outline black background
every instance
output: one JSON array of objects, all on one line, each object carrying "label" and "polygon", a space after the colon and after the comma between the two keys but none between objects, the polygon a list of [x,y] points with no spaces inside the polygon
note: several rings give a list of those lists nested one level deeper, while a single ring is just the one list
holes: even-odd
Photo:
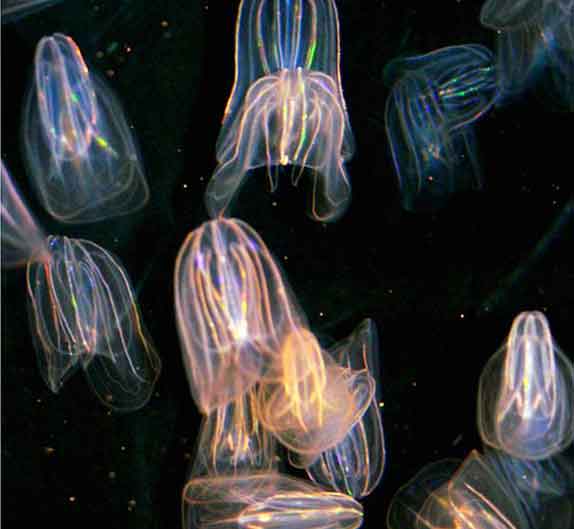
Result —
[{"label": "black background", "polygon": [[[26,313],[25,271],[2,271],[2,475],[3,519],[7,527],[38,522],[66,527],[171,528],[180,526],[180,498],[199,425],[199,416],[189,393],[174,322],[172,274],[176,253],[186,234],[208,218],[203,205],[204,187],[215,166],[215,141],[233,78],[234,27],[238,1],[152,0],[65,0],[60,4],[2,27],[2,157],[47,233],[91,239],[119,256],[136,286],[144,319],[162,357],[163,371],[153,398],[145,408],[128,416],[110,413],[95,399],[80,371],[54,396],[38,374]],[[493,109],[476,125],[478,145],[485,181],[483,191],[457,195],[438,213],[408,214],[401,207],[384,127],[384,105],[389,92],[381,74],[386,63],[400,53],[420,53],[448,45],[476,42],[494,48],[494,33],[479,25],[480,2],[445,0],[422,3],[414,0],[337,0],[341,26],[343,88],[358,149],[349,166],[354,195],[350,209],[336,224],[322,225],[306,218],[304,189],[294,189],[284,179],[276,195],[268,194],[263,172],[256,171],[241,194],[234,213],[254,226],[280,261],[315,333],[323,340],[343,339],[366,316],[375,319],[379,332],[384,425],[389,460],[381,484],[364,503],[366,528],[383,527],[386,508],[395,491],[426,463],[446,457],[463,457],[481,444],[475,426],[476,389],[482,366],[502,343],[519,311],[539,309],[547,315],[556,341],[572,360],[574,352],[571,312],[574,300],[572,241],[574,229],[572,114],[557,112],[555,102],[541,88],[506,107]],[[71,35],[80,46],[89,65],[106,77],[121,100],[138,136],[151,190],[150,204],[140,213],[87,226],[64,226],[50,220],[34,199],[25,177],[20,148],[21,111],[32,68],[35,43],[43,36],[59,31]]]}]

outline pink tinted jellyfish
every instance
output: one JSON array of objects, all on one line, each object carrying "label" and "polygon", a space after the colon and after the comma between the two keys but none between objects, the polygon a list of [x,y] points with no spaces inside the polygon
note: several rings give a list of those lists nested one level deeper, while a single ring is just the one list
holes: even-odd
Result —
[{"label": "pink tinted jellyfish", "polygon": [[369,405],[360,419],[337,445],[321,454],[314,463],[306,468],[309,478],[316,482],[357,498],[369,495],[379,483],[384,470],[386,453],[382,421],[379,408],[381,394],[377,360],[379,352],[376,327],[374,321],[369,319],[363,321],[349,337],[329,349],[329,354],[338,364],[351,372],[370,373],[375,384],[375,390]]},{"label": "pink tinted jellyfish", "polygon": [[362,525],[363,515],[362,506],[354,499],[341,493],[327,491],[307,481],[278,473],[266,473],[241,476],[199,478],[190,480],[184,489],[182,496],[183,529],[210,529],[214,528],[229,529],[356,529]]},{"label": "pink tinted jellyfish", "polygon": [[283,274],[262,239],[250,226],[240,220],[220,218],[205,223],[188,235],[179,252],[176,263],[174,278],[176,319],[191,391],[198,408],[205,414],[240,397],[262,378],[278,354],[284,335],[303,323],[304,315],[298,309]]},{"label": "pink tinted jellyfish", "polygon": [[267,166],[271,189],[275,190],[278,184],[277,167],[292,166],[292,182],[297,184],[305,167],[313,172],[313,189],[309,209],[310,215],[317,220],[332,221],[342,215],[350,200],[351,188],[344,161],[351,157],[354,149],[352,135],[341,85],[339,61],[339,27],[337,11],[333,0],[241,0],[236,28],[236,68],[234,85],[225,110],[222,126],[216,147],[218,164],[206,191],[206,205],[212,217],[224,213],[241,186],[248,171],[261,166]]},{"label": "pink tinted jellyfish", "polygon": [[554,343],[546,317],[541,312],[523,312],[515,318],[508,338],[504,346],[488,361],[481,375],[478,394],[478,426],[483,442],[519,459],[534,460],[545,459],[563,450],[574,438],[574,367],[571,362]]}]

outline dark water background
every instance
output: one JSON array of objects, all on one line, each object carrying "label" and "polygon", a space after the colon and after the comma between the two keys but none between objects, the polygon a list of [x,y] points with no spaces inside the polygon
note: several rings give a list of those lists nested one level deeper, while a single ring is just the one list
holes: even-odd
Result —
[{"label": "dark water background", "polygon": [[[59,395],[52,395],[38,373],[27,321],[24,271],[2,272],[2,508],[5,527],[29,524],[90,528],[172,528],[180,526],[180,497],[200,420],[189,393],[174,323],[172,274],[176,253],[186,234],[207,219],[202,200],[205,185],[215,165],[214,147],[224,106],[233,80],[234,26],[238,1],[152,0],[70,0],[2,27],[2,157],[47,232],[90,239],[119,255],[136,286],[144,319],[161,354],[164,368],[155,395],[145,408],[128,416],[108,413],[93,396],[80,372],[67,382]],[[338,0],[342,45],[342,80],[358,150],[349,165],[354,195],[350,209],[337,224],[323,226],[304,216],[305,194],[283,181],[274,197],[267,192],[262,173],[256,172],[241,195],[236,214],[254,226],[280,261],[315,331],[323,340],[343,339],[364,317],[372,317],[378,326],[388,462],[381,485],[365,502],[365,528],[384,528],[384,511],[397,488],[428,462],[447,457],[463,457],[480,444],[475,425],[475,398],[481,367],[503,342],[514,316],[524,310],[542,309],[549,319],[556,340],[572,360],[574,353],[574,275],[572,245],[574,230],[572,114],[553,112],[552,99],[535,92],[508,107],[491,111],[476,127],[485,180],[484,191],[456,197],[436,214],[411,214],[401,209],[382,117],[388,90],[381,77],[385,63],[398,54],[426,52],[442,46],[475,42],[494,47],[494,34],[478,24],[481,2],[441,0],[422,8],[416,0]],[[141,213],[88,226],[63,226],[49,219],[32,196],[24,173],[19,142],[22,103],[30,78],[35,44],[43,35],[64,31],[76,40],[90,66],[105,76],[122,101],[139,139],[151,190],[151,202]]]}]

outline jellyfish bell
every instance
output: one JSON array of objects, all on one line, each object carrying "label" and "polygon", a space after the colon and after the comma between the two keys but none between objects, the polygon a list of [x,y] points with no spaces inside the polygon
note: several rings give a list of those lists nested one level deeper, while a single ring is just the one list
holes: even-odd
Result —
[{"label": "jellyfish bell", "polygon": [[569,359],[562,353],[553,340],[547,318],[541,312],[523,312],[515,318],[508,338],[504,346],[487,363],[480,377],[478,396],[478,427],[484,443],[505,452],[514,457],[529,460],[544,459],[558,453],[571,443],[574,438],[574,367]]},{"label": "jellyfish bell", "polygon": [[36,47],[33,78],[26,98],[22,123],[22,141],[27,171],[39,201],[54,218],[63,223],[89,223],[134,212],[144,207],[150,196],[140,154],[133,131],[128,124],[120,103],[107,84],[88,68],[79,48],[72,38],[60,33],[41,38]]},{"label": "jellyfish bell", "polygon": [[351,129],[341,86],[339,62],[339,26],[336,7],[333,0],[242,0],[237,20],[236,41],[235,81],[226,108],[216,150],[218,165],[209,183],[205,199],[208,210],[213,217],[226,213],[250,169],[267,166],[272,191],[277,187],[277,167],[292,166],[292,180],[296,185],[305,167],[313,172],[313,188],[309,208],[310,217],[322,221],[334,221],[342,215],[350,200],[350,182],[343,163],[352,156],[354,148]]},{"label": "jellyfish bell", "polygon": [[376,387],[368,407],[365,412],[342,440],[335,446],[324,452],[310,465],[306,465],[306,471],[311,480],[357,498],[369,495],[379,483],[384,470],[386,455],[384,435],[379,403],[381,396],[378,366],[378,343],[376,327],[372,320],[368,319],[362,322],[349,337],[328,349],[328,353],[342,367],[354,372],[368,372],[372,378]]},{"label": "jellyfish bell", "polygon": [[320,346],[314,335],[308,329],[300,328],[286,337],[281,349],[280,362],[272,379],[263,379],[259,389],[259,417],[265,428],[272,432],[283,445],[296,454],[290,457],[291,462],[302,467],[308,466],[324,451],[338,444],[364,414],[371,401],[375,388],[374,379],[365,371],[353,372],[336,364]]},{"label": "jellyfish bell", "polygon": [[344,150],[345,114],[337,94],[336,85],[331,77],[319,72],[298,68],[294,70],[283,69],[259,79],[249,88],[235,130],[234,143],[229,142],[226,148],[218,152],[219,164],[210,181],[206,196],[207,207],[213,217],[224,211],[240,188],[248,172],[252,169],[263,166],[267,167],[271,190],[275,190],[278,184],[277,167],[292,166],[292,184],[297,185],[305,167],[312,172],[313,184],[310,207],[310,215],[317,220],[328,221],[339,217],[347,207],[351,195],[349,178],[343,163],[347,156]]},{"label": "jellyfish bell", "polygon": [[219,218],[205,223],[188,235],[179,252],[175,268],[174,281],[177,324],[191,391],[197,405],[203,413],[207,413],[240,397],[265,375],[277,355],[284,335],[305,320],[277,263],[258,234],[248,225],[240,220]]},{"label": "jellyfish bell", "polygon": [[27,268],[27,287],[30,324],[35,345],[40,373],[48,386],[55,394],[59,391],[67,378],[80,367],[84,370],[91,388],[103,404],[117,411],[133,411],[145,405],[150,398],[161,369],[161,360],[144,326],[129,278],[117,258],[91,241],[52,236],[48,238],[49,262],[29,261]]}]

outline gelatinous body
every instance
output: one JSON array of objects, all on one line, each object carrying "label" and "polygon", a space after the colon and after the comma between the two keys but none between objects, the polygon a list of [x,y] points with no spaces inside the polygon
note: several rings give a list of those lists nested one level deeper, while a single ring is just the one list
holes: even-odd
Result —
[{"label": "gelatinous body", "polygon": [[206,476],[237,476],[241,474],[268,473],[276,468],[275,451],[275,441],[271,434],[264,429],[257,415],[255,390],[253,388],[239,398],[211,411],[203,420],[195,457],[191,473],[191,477]]},{"label": "gelatinous body", "polygon": [[259,417],[264,426],[276,436],[283,445],[301,457],[292,459],[304,467],[311,465],[320,454],[341,442],[365,412],[374,394],[374,380],[366,371],[353,372],[340,366],[321,348],[314,335],[304,327],[292,331],[283,341],[278,362],[274,366],[274,372],[261,383],[259,389]]},{"label": "gelatinous body", "polygon": [[207,413],[240,397],[263,376],[278,353],[285,334],[303,322],[304,316],[297,308],[288,286],[277,264],[258,234],[243,221],[221,218],[206,223],[190,233],[181,248],[176,263],[174,281],[177,324],[192,395],[200,410]]},{"label": "gelatinous body", "polygon": [[526,0],[515,2],[508,0],[488,0],[481,9],[481,24],[497,31],[497,59],[496,63],[497,79],[502,100],[521,94],[533,83],[539,81],[542,76],[552,82],[546,86],[546,92],[550,88],[552,99],[557,97],[568,110],[574,110],[574,18],[574,4],[569,0]]},{"label": "gelatinous body", "polygon": [[79,367],[83,368],[92,388],[102,403],[116,410],[129,411],[142,407],[150,397],[161,366],[159,357],[144,327],[131,285],[125,271],[116,258],[92,242],[61,237],[48,237],[50,260],[44,263],[29,262],[27,271],[28,293],[31,326],[36,348],[39,367],[44,380],[53,392],[58,392],[65,381]]},{"label": "gelatinous body", "polygon": [[453,474],[454,461],[448,460],[430,464],[418,473],[412,480],[399,490],[393,499],[388,513],[387,522],[389,529],[522,529],[528,527],[526,519],[518,498],[488,459],[474,450]]},{"label": "gelatinous body", "polygon": [[[574,461],[570,455],[558,454],[550,458],[534,461],[514,458],[498,450],[487,451],[486,456],[492,466],[505,483],[506,488],[518,499],[522,508],[530,522],[529,528],[544,527],[544,513],[548,506],[556,504],[563,500],[570,505],[572,514],[574,514]],[[554,523],[553,527],[571,527],[557,508],[551,517]]]},{"label": "gelatinous body", "polygon": [[24,152],[31,181],[41,203],[49,213],[61,222],[76,223],[92,222],[132,212],[143,207],[148,200],[149,192],[135,140],[119,103],[106,84],[88,70],[78,47],[70,37],[60,34],[41,39],[36,49],[34,79],[28,94],[24,112],[23,133]]},{"label": "gelatinous body", "polygon": [[189,480],[183,492],[183,528],[188,529],[292,529],[357,529],[362,523],[363,511],[361,505],[351,497],[335,492],[328,492],[309,482],[277,473],[269,473],[247,476],[219,478],[201,478]]},{"label": "gelatinous body", "polygon": [[[385,444],[381,418],[379,408],[380,390],[374,392],[368,408],[342,441],[332,448],[322,453],[316,461],[306,469],[309,476],[313,481],[358,498],[369,495],[377,485],[382,477],[385,461]],[[370,374],[378,387],[380,386],[377,359],[379,353],[376,329],[373,320],[365,320],[348,338],[329,350],[329,354],[343,367],[352,371],[364,371]]]},{"label": "gelatinous body", "polygon": [[405,209],[434,209],[443,205],[446,200],[454,191],[480,187],[480,170],[475,151],[473,127],[461,127],[452,131],[440,95],[440,90],[431,78],[421,72],[407,72],[394,86],[386,104],[385,121],[386,129]]},{"label": "gelatinous body", "polygon": [[236,33],[236,69],[234,85],[226,108],[217,146],[218,166],[207,189],[206,203],[212,217],[225,212],[241,185],[248,171],[261,166],[267,167],[272,189],[277,187],[277,174],[273,174],[273,166],[295,166],[293,180],[296,184],[305,166],[314,173],[313,193],[309,210],[313,218],[326,221],[335,220],[343,213],[350,200],[350,182],[343,164],[353,154],[353,140],[341,86],[339,62],[339,28],[336,7],[332,0],[242,0],[239,10]]},{"label": "gelatinous body", "polygon": [[472,124],[489,110],[497,100],[496,71],[492,52],[484,46],[475,44],[468,44],[441,48],[425,54],[399,58],[392,61],[385,68],[386,76],[391,79],[399,79],[408,72],[419,72],[428,77],[436,88],[436,98],[450,131]]},{"label": "gelatinous body", "polygon": [[3,162],[1,162],[1,250],[3,267],[14,267],[24,265],[30,260],[47,262],[49,254],[45,235],[29,211]]},{"label": "gelatinous body", "polygon": [[481,375],[478,396],[478,426],[483,442],[518,458],[529,460],[544,459],[563,450],[574,438],[574,367],[553,341],[548,323],[544,315],[539,312],[523,312],[514,320],[510,334],[504,347],[489,360]]}]

